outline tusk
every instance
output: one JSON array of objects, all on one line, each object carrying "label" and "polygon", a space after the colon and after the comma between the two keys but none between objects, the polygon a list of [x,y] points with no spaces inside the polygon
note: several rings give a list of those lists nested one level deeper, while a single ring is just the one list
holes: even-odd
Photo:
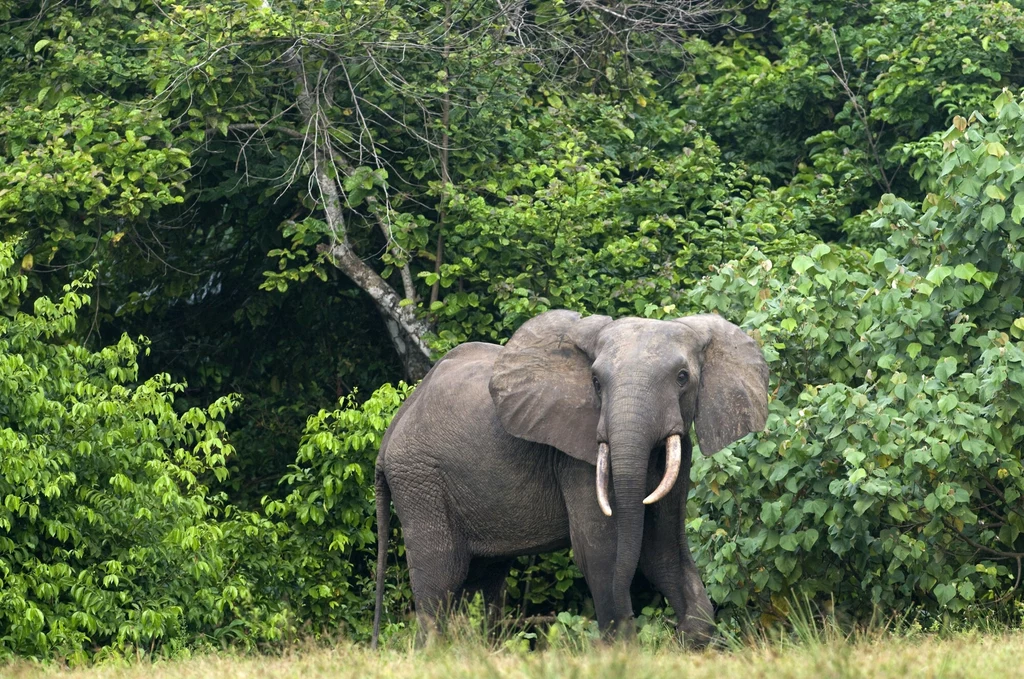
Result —
[{"label": "tusk", "polygon": [[597,462],[596,484],[598,503],[603,513],[607,516],[612,516],[612,510],[608,496],[608,485],[610,458],[609,447],[607,443],[601,442],[599,448]]},{"label": "tusk", "polygon": [[666,468],[664,476],[658,487],[647,497],[643,501],[644,504],[652,504],[660,500],[668,494],[674,486],[679,474],[681,463],[681,443],[680,436],[678,434],[667,437],[666,444]]}]

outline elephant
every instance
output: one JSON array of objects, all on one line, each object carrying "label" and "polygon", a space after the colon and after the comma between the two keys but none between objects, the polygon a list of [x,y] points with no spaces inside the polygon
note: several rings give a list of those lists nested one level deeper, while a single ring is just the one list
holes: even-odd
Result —
[{"label": "elephant", "polygon": [[758,344],[735,325],[714,314],[660,320],[581,314],[551,309],[525,322],[504,346],[478,342],[462,343],[437,362],[395,415],[382,440],[375,471],[378,553],[373,645],[378,643],[392,499],[401,522],[421,643],[440,627],[438,617],[453,598],[479,591],[490,605],[499,602],[510,567],[517,557],[572,547],[573,558],[586,578],[602,638],[635,635],[630,587],[638,568],[678,614],[677,631],[688,644],[704,645],[714,632],[713,609],[690,552],[684,526],[692,450],[691,425],[703,454],[709,455],[766,425],[769,369]]}]

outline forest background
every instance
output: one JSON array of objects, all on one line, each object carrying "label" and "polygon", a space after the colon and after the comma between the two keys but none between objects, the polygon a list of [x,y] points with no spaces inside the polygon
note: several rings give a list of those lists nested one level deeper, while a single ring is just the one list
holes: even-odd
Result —
[{"label": "forest background", "polygon": [[[783,620],[793,601],[809,600],[854,623],[898,613],[918,625],[1020,620],[1024,517],[1022,468],[1024,212],[1024,2],[758,0],[738,6],[668,0],[209,0],[0,0],[0,657],[63,657],[72,662],[141,652],[162,655],[223,644],[267,648],[310,634],[366,639],[372,614],[374,457],[390,417],[433,359],[464,340],[503,341],[526,319],[548,308],[655,318],[712,311],[744,326],[762,345],[773,374],[767,430],[694,464],[688,533],[722,625]],[[581,576],[566,552],[522,560],[509,579],[509,615],[560,614],[560,625],[584,630],[590,606]],[[409,625],[410,592],[396,528],[388,580],[386,637]],[[636,585],[641,625],[674,614],[641,582]]]}]

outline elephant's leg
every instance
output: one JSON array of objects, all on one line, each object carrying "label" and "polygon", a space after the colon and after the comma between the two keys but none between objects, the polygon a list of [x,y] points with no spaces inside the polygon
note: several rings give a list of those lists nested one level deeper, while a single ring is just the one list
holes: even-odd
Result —
[{"label": "elephant's leg", "polygon": [[613,594],[613,585],[617,546],[617,537],[614,520],[602,513],[597,502],[594,484],[594,467],[581,464],[566,468],[563,472],[563,494],[568,511],[571,543],[575,562],[584,575],[593,600],[600,631],[604,637],[615,631],[629,635],[631,629],[632,607],[618,609]]},{"label": "elephant's leg", "polygon": [[646,516],[644,540],[640,563],[641,571],[666,598],[678,616],[678,630],[688,644],[702,646],[709,642],[714,632],[714,611],[690,552],[685,535],[685,502],[688,484],[681,478],[675,489],[663,500],[648,507]]},{"label": "elephant's leg", "polygon": [[467,579],[463,589],[463,599],[470,602],[478,591],[481,595],[485,606],[486,624],[489,631],[503,616],[505,603],[504,596],[507,576],[513,564],[513,560],[476,559],[471,562]]},{"label": "elephant's leg", "polygon": [[467,570],[469,559],[457,553],[445,553],[434,551],[414,557],[407,543],[407,553],[409,557],[410,576],[418,623],[417,646],[423,647],[431,636],[441,632],[441,623],[455,601],[455,593],[460,589]]},{"label": "elephant's leg", "polygon": [[685,643],[699,647],[706,645],[712,638],[714,631],[714,610],[685,541],[676,548],[676,564],[667,563],[670,556],[652,555],[648,558],[641,557],[641,570],[659,592],[664,595],[678,616],[677,628]]},{"label": "elephant's leg", "polygon": [[417,645],[424,645],[430,636],[440,632],[439,624],[450,607],[455,603],[456,595],[463,587],[469,570],[470,558],[463,539],[455,527],[450,522],[446,504],[441,497],[425,497],[421,494],[417,499],[416,512],[399,513],[402,524],[411,583],[419,627],[417,634]]},{"label": "elephant's leg", "polygon": [[587,537],[573,535],[573,553],[574,561],[583,573],[592,597],[599,628],[602,636],[608,636],[618,629],[619,625],[632,618],[632,610],[626,611],[617,610],[613,592],[614,557],[616,545],[614,530],[610,530],[611,539],[601,536],[595,541]]},{"label": "elephant's leg", "polygon": [[684,535],[680,545],[680,564],[683,595],[680,599],[681,602],[685,601],[685,607],[678,624],[679,631],[687,642],[701,648],[712,640],[715,632],[714,609],[691,554]]}]

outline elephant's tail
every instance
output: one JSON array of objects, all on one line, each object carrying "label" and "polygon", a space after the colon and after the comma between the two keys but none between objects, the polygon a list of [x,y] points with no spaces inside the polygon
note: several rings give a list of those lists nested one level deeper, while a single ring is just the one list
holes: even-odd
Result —
[{"label": "elephant's tail", "polygon": [[371,648],[376,649],[378,645],[381,618],[383,606],[384,581],[387,564],[387,558],[390,529],[390,514],[391,492],[381,466],[377,466],[375,472],[375,486],[377,533],[377,557],[375,611],[371,643]]}]

